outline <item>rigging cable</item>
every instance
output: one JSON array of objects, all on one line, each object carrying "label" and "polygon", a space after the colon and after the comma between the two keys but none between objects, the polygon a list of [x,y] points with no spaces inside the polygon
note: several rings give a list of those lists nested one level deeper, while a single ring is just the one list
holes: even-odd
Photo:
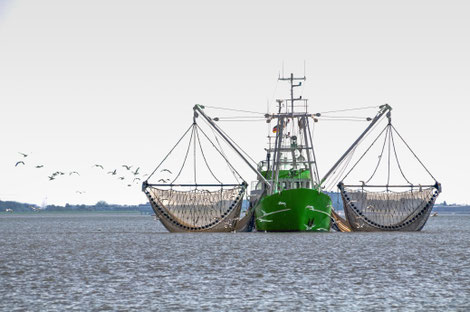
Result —
[{"label": "rigging cable", "polygon": [[233,111],[249,113],[260,114],[264,116],[265,113],[258,112],[252,111],[243,110],[237,109],[228,108],[220,107],[210,106],[204,105],[205,108],[209,108],[222,110]]},{"label": "rigging cable", "polygon": [[395,132],[396,132],[400,139],[404,142],[406,146],[411,152],[414,156],[427,172],[434,180],[436,183],[437,181],[434,177],[426,167],[417,156],[407,143],[398,132],[396,129],[392,124],[391,126]]},{"label": "rigging cable", "polygon": [[336,119],[340,118],[347,119],[365,119],[368,117],[360,116],[332,116],[326,115],[326,116],[322,114],[320,117],[321,118],[327,118]]},{"label": "rigging cable", "polygon": [[244,119],[246,120],[240,119],[219,119],[219,122],[256,122],[265,121],[264,117],[263,119],[259,118],[260,119]]},{"label": "rigging cable", "polygon": [[346,178],[357,165],[363,158],[376,142],[381,136],[383,133],[387,128],[385,127],[379,134],[369,147],[362,155],[359,159],[345,176],[344,176],[342,180],[346,179]]},{"label": "rigging cable", "polygon": [[192,125],[193,128],[191,134],[190,139],[187,150],[185,156],[182,166],[179,171],[177,176],[176,177],[171,183],[172,184],[177,180],[181,173],[185,165],[190,149],[194,132],[194,126],[195,124]]},{"label": "rigging cable", "polygon": [[[354,152],[358,145],[364,141],[372,132],[378,125],[378,123],[376,123],[364,136],[357,144],[356,148],[355,148],[350,152]],[[352,168],[348,173],[342,180],[344,180],[346,177],[352,170]],[[353,168],[359,163],[357,161]],[[334,173],[337,172],[337,169],[335,169]],[[328,184],[327,180],[326,182],[325,180],[324,183]],[[331,177],[327,179],[331,181]],[[361,160],[362,158],[365,154],[361,156]],[[385,129],[382,131],[383,132]],[[374,142],[375,144],[375,141]],[[344,163],[344,160],[343,161]]]},{"label": "rigging cable", "polygon": [[201,152],[201,154],[206,165],[209,171],[214,178],[216,180],[221,184],[223,184],[215,175],[211,169],[208,163],[202,148],[201,143],[200,136],[198,131],[196,132],[198,143],[199,143],[199,147]]},{"label": "rigging cable", "polygon": [[393,136],[393,131],[391,135],[391,136],[394,152],[398,167],[403,177],[406,181],[408,183],[411,185],[413,185],[407,178],[404,174],[400,163],[398,158],[395,144]]},{"label": "rigging cable", "polygon": [[219,153],[225,160],[227,163],[240,178],[241,179],[244,181],[244,179],[242,177],[230,163],[224,154],[218,149],[217,148],[214,144],[209,138],[205,132],[197,125],[197,126],[199,129],[203,134],[206,138]]},{"label": "rigging cable", "polygon": [[390,129],[388,125],[385,127],[386,131],[384,141],[381,152],[379,156],[379,159],[375,168],[375,169],[370,177],[365,183],[366,184],[370,182],[370,181],[375,175],[378,169],[383,158],[383,155],[387,141],[387,137],[389,134]]},{"label": "rigging cable", "polygon": [[335,186],[338,182],[341,177],[346,170],[353,157],[354,154],[357,148],[357,145],[349,154],[347,158],[341,163],[341,168],[339,168],[339,171],[332,176],[329,184],[327,183],[326,189],[332,191]]},{"label": "rigging cable", "polygon": [[353,108],[349,109],[333,110],[332,111],[320,112],[320,114],[331,113],[341,112],[348,111],[364,110],[368,109],[377,108],[381,106],[369,106],[367,107]]},{"label": "rigging cable", "polygon": [[220,120],[231,119],[253,119],[261,119],[265,120],[265,118],[264,117],[256,116],[225,116],[221,117],[216,117]]},{"label": "rigging cable", "polygon": [[[240,147],[225,131],[216,125],[215,125],[222,134],[224,134],[227,138],[233,144],[247,157],[256,165],[257,163],[253,158]],[[205,119],[204,121],[208,124],[208,123]]]},{"label": "rigging cable", "polygon": [[331,118],[315,117],[319,119],[319,120],[326,121],[346,121],[363,122],[368,122],[371,120],[368,120],[365,118],[361,120],[361,119],[343,118]]},{"label": "rigging cable", "polygon": [[[194,131],[195,132],[194,139],[193,153],[194,161],[194,183],[197,185],[197,180],[196,181],[197,171],[197,166],[196,153],[196,149],[197,129],[195,126]],[[196,185],[196,189],[197,187]]]},{"label": "rigging cable", "polygon": [[[388,192],[388,187],[390,183],[390,179],[391,165],[391,132],[392,132],[390,128],[388,135],[388,168],[387,183],[386,187]],[[390,121],[389,124],[390,126]]]},{"label": "rigging cable", "polygon": [[[210,128],[218,145],[222,154],[224,157],[225,160],[226,158],[226,156],[221,144],[220,145],[220,141],[219,141],[215,131],[212,127],[208,127]],[[239,181],[236,175],[235,169],[231,166],[231,165],[226,159],[227,165],[228,163],[229,168],[237,181],[239,184]],[[202,129],[201,130],[202,132]]]},{"label": "rigging cable", "polygon": [[[315,152],[313,140],[313,135],[315,124],[313,122],[312,129],[311,131],[310,128],[309,118],[305,118],[307,126],[307,129],[304,129],[304,131],[308,131],[308,134],[310,139],[312,151],[312,153],[314,164],[315,172],[315,177],[317,181],[317,185],[320,181],[318,166],[316,157]],[[308,153],[309,153],[308,149],[307,152]]]},{"label": "rigging cable", "polygon": [[191,124],[191,125],[180,138],[170,151],[160,163],[148,177],[146,180],[147,182],[159,168],[168,157],[173,151],[176,147],[186,135],[193,126],[193,124]]}]

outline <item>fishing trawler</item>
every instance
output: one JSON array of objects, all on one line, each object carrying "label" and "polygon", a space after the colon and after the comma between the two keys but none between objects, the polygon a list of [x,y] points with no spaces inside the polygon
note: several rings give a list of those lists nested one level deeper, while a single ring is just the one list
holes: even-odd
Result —
[{"label": "fishing trawler", "polygon": [[[197,104],[193,109],[193,123],[142,185],[142,189],[148,198],[157,217],[170,232],[219,232],[242,231],[285,232],[303,231],[310,232],[329,232],[331,227],[342,232],[361,231],[412,231],[421,230],[428,218],[441,187],[431,174],[435,183],[429,185],[413,184],[405,177],[398,161],[397,151],[391,149],[394,131],[403,140],[391,123],[391,107],[387,104],[379,106],[379,110],[374,118],[367,118],[368,126],[325,175],[320,179],[312,136],[312,124],[322,117],[320,113],[312,114],[308,112],[308,100],[295,95],[296,88],[301,86],[307,77],[296,77],[292,74],[288,77],[279,77],[280,81],[289,83],[290,97],[276,100],[277,104],[276,113],[266,113],[263,117],[272,128],[272,134],[268,135],[268,144],[266,150],[266,159],[256,163],[217,123],[220,118],[207,115],[205,106]],[[379,185],[370,185],[363,181],[361,185],[347,184],[345,180],[350,172],[339,180],[338,186],[344,205],[346,220],[334,212],[330,197],[323,191],[325,182],[342,167],[363,140],[386,116],[389,121],[372,145],[385,133],[384,147],[388,143],[388,167],[394,153],[401,172],[406,181],[406,185],[390,185],[390,171],[386,183]],[[214,149],[233,174],[237,183],[223,183],[211,167],[206,155],[207,150],[203,148],[204,142]],[[227,144],[258,177],[249,188],[245,178],[240,175],[228,158],[221,145],[219,139]],[[193,181],[189,183],[178,183],[189,157],[193,158]],[[161,167],[173,155],[183,155],[182,166],[172,170]],[[196,162],[201,160],[214,181],[201,183],[197,176],[201,171]],[[171,178],[157,180],[164,183],[151,183],[150,179],[156,175],[162,175],[165,171],[169,173],[176,172]],[[214,133],[212,140],[199,124],[201,119]],[[189,136],[187,147],[180,154],[173,151]],[[249,205],[245,215],[241,217],[241,206],[247,201]],[[378,166],[382,159],[386,159],[383,147]],[[413,151],[420,164],[424,166]]]},{"label": "fishing trawler", "polygon": [[258,167],[262,175],[267,180],[259,179],[250,199],[251,206],[254,207],[256,229],[260,231],[330,231],[331,208],[331,198],[320,190],[320,182],[310,127],[310,123],[315,121],[315,116],[308,113],[307,99],[295,96],[295,89],[301,86],[306,77],[295,77],[292,73],[288,78],[280,77],[279,80],[290,83],[290,98],[277,100],[277,114],[266,114],[267,122],[276,124],[273,128],[274,137],[269,136],[266,160],[260,162]]}]

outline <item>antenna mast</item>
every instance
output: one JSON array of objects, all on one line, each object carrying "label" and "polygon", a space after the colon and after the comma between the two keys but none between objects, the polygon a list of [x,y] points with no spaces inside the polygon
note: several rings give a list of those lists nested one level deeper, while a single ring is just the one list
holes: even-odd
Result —
[{"label": "antenna mast", "polygon": [[[305,81],[306,79],[305,75],[302,77],[294,77],[293,73],[291,73],[289,78],[284,77],[284,76],[279,78],[280,81],[289,81],[290,83],[290,91],[291,95],[290,99],[291,105],[291,113],[293,117],[294,111],[294,105],[295,101],[300,101],[302,100],[302,96],[297,97],[299,98],[294,98],[294,89],[295,87],[299,87],[302,85],[302,81]],[[299,81],[299,83],[295,84],[294,85],[294,81]]]}]

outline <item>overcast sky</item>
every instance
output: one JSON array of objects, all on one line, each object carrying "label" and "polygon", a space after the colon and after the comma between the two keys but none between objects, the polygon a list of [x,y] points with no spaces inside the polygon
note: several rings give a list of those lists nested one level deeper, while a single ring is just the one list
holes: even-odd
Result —
[{"label": "overcast sky", "polygon": [[[133,176],[122,169],[121,164],[130,164],[144,172],[150,172],[192,122],[192,106],[196,103],[265,112],[269,100],[273,110],[275,98],[282,96],[276,80],[284,62],[285,73],[293,71],[302,76],[305,59],[307,79],[302,94],[309,99],[312,112],[389,104],[393,106],[393,123],[443,186],[444,191],[438,201],[468,203],[466,187],[469,170],[468,158],[470,63],[470,2],[464,0],[426,1],[206,1],[63,1],[26,1],[0,0],[0,144],[0,200],[14,200],[37,204],[94,203],[101,199],[111,203],[132,204],[146,201],[138,183],[127,186]],[[315,135],[320,172],[324,174],[367,123],[321,122],[316,125]],[[265,157],[266,123],[221,124],[253,158],[260,160]],[[256,177],[243,165],[240,171],[249,182]],[[55,170],[68,173],[51,182],[47,178]],[[125,183],[106,173],[117,168]],[[95,164],[102,164],[106,170],[91,168]],[[81,176],[68,174],[76,169]],[[18,152],[31,154],[24,159]],[[14,165],[22,159],[27,165]],[[35,169],[41,163],[45,168]]]}]

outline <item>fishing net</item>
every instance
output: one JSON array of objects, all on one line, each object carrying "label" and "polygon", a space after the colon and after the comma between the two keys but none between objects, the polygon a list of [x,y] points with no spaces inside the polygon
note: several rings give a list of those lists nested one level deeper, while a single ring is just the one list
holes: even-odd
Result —
[{"label": "fishing net", "polygon": [[[346,174],[338,185],[342,198],[346,219],[352,231],[418,231],[423,228],[430,214],[438,195],[441,191],[441,186],[434,177],[391,123],[391,111],[387,112],[388,123]],[[429,176],[434,180],[434,184],[426,185],[412,183],[404,171],[404,167],[398,156],[396,136],[404,149],[411,154]],[[381,147],[372,173],[368,179],[359,180],[360,184],[347,184],[343,182],[371,150],[374,144],[383,136],[383,143]],[[375,178],[379,183],[370,184],[382,166],[387,176]],[[399,183],[391,183],[392,181],[400,179]],[[349,149],[352,154],[356,147]],[[361,135],[361,139],[365,136]]]},{"label": "fishing net", "polygon": [[436,184],[436,186],[424,188],[420,187],[413,187],[408,191],[392,192],[394,191],[374,192],[369,190],[365,187],[360,189],[354,189],[345,187],[341,182],[339,186],[343,202],[345,214],[351,228],[355,231],[418,231],[423,228],[428,218],[437,197],[440,191],[440,186]]},{"label": "fishing net", "polygon": [[187,191],[168,189],[162,189],[150,186],[147,186],[144,191],[147,196],[156,215],[167,229],[171,232],[186,232],[190,231],[207,232],[229,232],[235,230],[240,214],[241,207],[246,188],[245,183],[229,189],[222,188],[216,191],[211,191],[203,189],[191,189]]},{"label": "fishing net", "polygon": [[[247,184],[238,173],[229,162],[220,145],[218,147],[197,124],[195,115],[193,123],[142,185],[142,189],[146,195],[156,216],[168,231],[173,232],[229,232],[241,228],[246,229],[247,220],[239,220],[242,205],[246,190]],[[237,184],[224,184],[214,173],[221,173],[209,167],[210,162],[206,156],[207,150],[203,149],[202,138],[224,159]],[[184,156],[178,170],[160,169],[162,165],[169,159],[170,155],[177,157]],[[193,177],[192,183],[184,184],[177,182],[180,177],[184,176],[183,172],[187,163],[192,164],[191,170]],[[183,153],[174,152],[176,148],[186,136],[190,138]],[[206,174],[205,178],[212,177],[213,182],[201,184],[197,178],[204,169]],[[149,183],[148,180],[155,174],[166,174],[166,179],[162,178],[157,181],[162,183]],[[198,167],[198,160],[204,164],[203,168]],[[188,180],[188,175],[184,178]]]}]

